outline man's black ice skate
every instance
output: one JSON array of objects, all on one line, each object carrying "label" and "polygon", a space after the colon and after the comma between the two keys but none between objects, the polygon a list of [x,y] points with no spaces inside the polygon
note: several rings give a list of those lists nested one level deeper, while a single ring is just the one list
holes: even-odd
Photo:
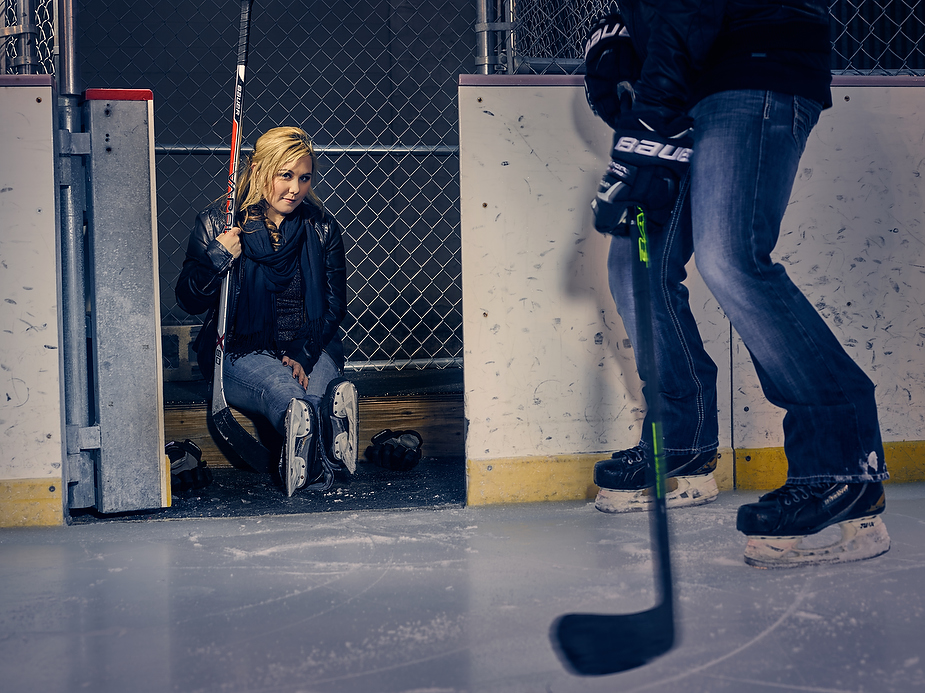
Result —
[{"label": "man's black ice skate", "polygon": [[[738,511],[737,529],[749,537],[744,558],[746,563],[755,567],[770,568],[854,561],[875,557],[889,550],[890,540],[885,526],[879,516],[885,510],[885,497],[882,482],[865,483],[831,483],[800,485],[788,484],[760,497],[757,502],[741,506]],[[826,537],[811,538],[825,528],[839,524],[841,538],[834,541]]]},{"label": "man's black ice skate", "polygon": [[[630,449],[617,452],[609,459],[597,462],[594,467],[594,483],[600,488],[595,501],[595,507],[602,512],[615,513],[648,510],[654,504],[653,487],[647,485],[647,452],[641,445]],[[713,473],[717,464],[717,450],[694,454],[666,455],[665,460],[667,470],[666,489],[666,506],[670,508],[701,505],[716,499],[718,490]]]}]

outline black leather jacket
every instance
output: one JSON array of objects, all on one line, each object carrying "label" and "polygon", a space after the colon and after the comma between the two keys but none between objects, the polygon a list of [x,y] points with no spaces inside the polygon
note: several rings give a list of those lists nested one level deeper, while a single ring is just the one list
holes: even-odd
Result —
[{"label": "black leather jacket", "polygon": [[[830,78],[830,49],[828,4],[819,0],[785,0],[781,3],[762,0],[617,0],[635,48],[644,62],[641,76],[635,86],[637,101],[642,106],[674,113],[683,112],[708,93],[734,88],[775,88],[774,82],[763,84],[756,71],[766,70],[761,63],[749,64],[750,58],[771,56],[778,69],[784,73],[775,78],[783,85],[795,84],[788,92],[819,99],[827,95]],[[810,68],[812,83],[805,86],[798,84],[806,78],[807,64]],[[748,80],[760,82],[753,87]]]},{"label": "black leather jacket", "polygon": [[[235,260],[216,238],[224,230],[224,212],[218,203],[198,214],[189,241],[185,260],[175,287],[178,306],[190,314],[208,313],[203,327],[194,344],[201,370],[207,379],[211,378],[216,334],[216,315],[219,303],[221,285],[224,275],[230,271],[229,316],[228,325],[232,324],[240,292],[243,262]],[[324,306],[323,348],[342,370],[344,363],[344,352],[338,329],[347,312],[346,265],[343,239],[339,223],[327,212],[310,222],[321,243],[326,271]],[[304,354],[288,354],[310,371],[314,364],[307,362]]]}]

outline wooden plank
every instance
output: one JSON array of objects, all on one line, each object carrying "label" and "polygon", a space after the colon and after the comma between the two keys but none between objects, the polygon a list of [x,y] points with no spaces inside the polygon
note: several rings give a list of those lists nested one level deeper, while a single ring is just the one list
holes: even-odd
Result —
[{"label": "wooden plank", "polygon": [[[463,394],[437,394],[399,397],[361,397],[359,404],[359,444],[361,456],[372,436],[384,429],[401,430],[414,429],[423,437],[422,453],[429,457],[463,457],[465,453],[464,444]],[[229,467],[233,466],[209,433],[207,422],[207,403],[191,405],[168,405],[165,409],[165,433],[167,441],[190,439],[202,449],[204,458],[211,467]],[[254,433],[258,430],[255,422],[236,411],[236,417],[249,432]]]},{"label": "wooden plank", "polygon": [[441,394],[397,397],[368,397],[360,399],[360,441],[361,453],[369,443],[372,436],[384,429],[417,431],[423,439],[422,452],[426,457],[465,457],[464,434],[464,411],[462,394]]}]

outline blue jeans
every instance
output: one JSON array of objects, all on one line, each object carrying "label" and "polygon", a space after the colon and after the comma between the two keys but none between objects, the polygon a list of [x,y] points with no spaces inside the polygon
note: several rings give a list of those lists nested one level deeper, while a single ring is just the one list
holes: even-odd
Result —
[{"label": "blue jeans", "polygon": [[[806,141],[822,106],[804,98],[763,91],[730,91],[708,96],[690,111],[696,125],[689,200],[665,229],[649,229],[649,247],[653,254],[650,289],[666,452],[695,452],[717,446],[716,368],[703,349],[701,338],[688,306],[684,266],[693,253],[700,274],[749,351],[766,398],[786,411],[783,423],[789,483],[877,481],[887,478],[872,382],[851,359],[821,317],[788,276],[784,267],[771,259]],[[630,238],[614,237],[609,258],[610,288],[632,341],[636,339],[632,294]]]},{"label": "blue jeans", "polygon": [[226,353],[223,364],[223,382],[226,400],[231,405],[246,411],[263,415],[280,434],[285,434],[285,414],[292,397],[309,401],[317,411],[330,382],[341,375],[337,367],[327,352],[323,352],[310,374],[308,387],[304,390],[292,374],[292,369],[273,356],[260,353],[251,353],[235,359],[233,363]]},{"label": "blue jeans", "polygon": [[[661,429],[664,440],[664,453],[672,455],[695,454],[716,449],[718,444],[717,396],[716,391],[717,367],[706,352],[689,305],[689,293],[683,282],[687,275],[685,266],[693,254],[689,197],[685,196],[680,213],[674,214],[669,224],[662,229],[649,222],[648,245],[651,267],[646,273],[649,283],[656,367],[660,384]],[[632,345],[639,344],[632,272],[633,258],[633,238],[616,236],[612,239],[608,259],[608,269],[610,289]],[[641,361],[637,360],[637,369],[643,382],[652,382]],[[645,383],[642,391],[648,401],[654,395]],[[652,422],[647,414],[642,431],[650,431]]]}]

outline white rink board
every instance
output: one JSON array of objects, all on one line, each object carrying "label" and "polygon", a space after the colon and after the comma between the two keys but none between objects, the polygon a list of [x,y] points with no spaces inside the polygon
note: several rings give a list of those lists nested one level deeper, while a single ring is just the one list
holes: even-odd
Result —
[{"label": "white rink board", "polygon": [[[608,158],[611,130],[589,112],[582,86],[573,78],[483,78],[485,85],[472,78],[459,88],[465,398],[468,459],[477,460],[605,452],[637,443],[643,407],[632,351],[608,290],[606,271],[607,239],[592,229],[589,203]],[[845,345],[877,383],[885,441],[922,440],[924,387],[919,354],[925,341],[925,321],[920,303],[925,300],[925,240],[921,220],[925,145],[921,127],[925,90],[915,87],[842,87],[834,89],[836,106],[825,112],[809,144],[784,225],[778,256]],[[719,366],[720,447],[780,447],[782,412],[764,401],[746,353],[691,264],[689,282],[693,308],[709,352]]]},{"label": "white rink board", "polygon": [[60,253],[57,229],[56,137],[53,92],[50,86],[0,86],[0,294],[0,372],[3,384],[0,403],[0,479],[48,479],[51,487],[61,487],[65,455],[63,385],[61,376]]},{"label": "white rink board", "polygon": [[[837,87],[833,89],[833,108],[825,110],[809,139],[782,228],[781,239],[774,255],[824,318],[849,353],[876,383],[881,427],[884,442],[925,440],[925,307],[925,204],[925,87]],[[766,402],[744,347],[736,335],[732,355],[735,448],[782,447],[782,411]]]}]

